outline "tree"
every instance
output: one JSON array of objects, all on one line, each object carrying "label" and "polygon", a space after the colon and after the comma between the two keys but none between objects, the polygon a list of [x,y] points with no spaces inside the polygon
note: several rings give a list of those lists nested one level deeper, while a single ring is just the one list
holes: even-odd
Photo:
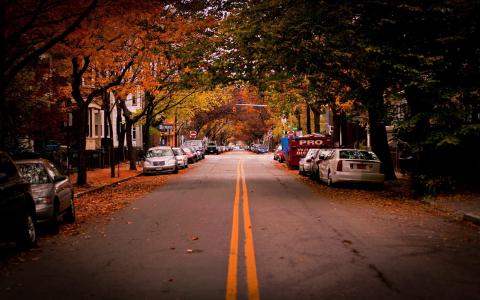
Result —
[{"label": "tree", "polygon": [[108,3],[99,7],[95,14],[86,19],[82,27],[73,34],[60,45],[55,48],[56,53],[63,63],[62,67],[65,75],[69,74],[70,78],[69,86],[65,88],[65,94],[70,93],[75,103],[75,112],[74,116],[76,129],[76,136],[78,155],[78,175],[77,184],[81,185],[86,183],[86,159],[85,155],[88,117],[88,107],[94,100],[99,101],[102,96],[114,87],[122,84],[125,76],[135,71],[132,66],[145,49],[141,34],[128,24],[129,16],[137,16],[145,12],[141,10],[129,11],[132,7],[129,1],[118,3],[114,7]]},{"label": "tree", "polygon": [[30,72],[34,72],[38,62],[41,61],[40,56],[48,52],[56,45],[61,42],[79,27],[86,17],[90,15],[97,5],[98,0],[86,1],[23,0],[19,1],[1,1],[0,6],[0,119],[0,147],[7,147],[11,141],[17,138],[14,133],[22,123],[18,118],[24,114],[20,100],[18,93],[21,90],[29,91],[31,84],[25,76]]}]

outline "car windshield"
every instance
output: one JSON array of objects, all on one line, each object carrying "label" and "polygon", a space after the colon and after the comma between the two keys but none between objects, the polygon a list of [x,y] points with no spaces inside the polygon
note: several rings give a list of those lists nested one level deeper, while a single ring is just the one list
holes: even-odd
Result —
[{"label": "car windshield", "polygon": [[21,176],[30,183],[33,184],[45,184],[50,183],[50,181],[46,170],[44,165],[41,163],[22,163],[17,165]]},{"label": "car windshield", "polygon": [[188,148],[182,148],[184,152],[188,154],[188,153],[192,153],[192,151]]},{"label": "car windshield", "polygon": [[173,151],[176,156],[183,155],[184,155],[184,153],[182,149],[178,148],[174,148]]},{"label": "car windshield", "polygon": [[148,151],[146,156],[147,158],[156,157],[173,156],[174,154],[172,150],[173,149],[153,149],[155,150],[150,150]]},{"label": "car windshield", "polygon": [[367,151],[351,150],[344,150],[340,151],[340,159],[351,159],[370,160],[378,160],[377,156],[372,152]]}]

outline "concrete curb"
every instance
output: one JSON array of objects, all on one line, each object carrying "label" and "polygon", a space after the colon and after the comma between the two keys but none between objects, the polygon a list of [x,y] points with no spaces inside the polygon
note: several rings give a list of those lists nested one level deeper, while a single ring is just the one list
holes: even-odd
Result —
[{"label": "concrete curb", "polygon": [[470,213],[464,213],[463,218],[463,220],[471,222],[475,224],[480,225],[480,216]]},{"label": "concrete curb", "polygon": [[138,174],[124,178],[114,182],[97,187],[81,192],[75,193],[73,197],[78,198],[86,195],[92,193],[99,191],[107,187],[115,185],[129,180],[139,176],[143,174],[142,172],[138,173]]},{"label": "concrete curb", "polygon": [[432,200],[427,200],[423,199],[425,200],[421,200],[422,203],[433,207],[437,210],[447,213],[453,213],[458,215],[456,216],[462,216],[463,220],[466,221],[473,223],[477,225],[480,225],[480,216],[479,216],[475,214],[456,209],[450,208],[440,205],[439,205]]}]

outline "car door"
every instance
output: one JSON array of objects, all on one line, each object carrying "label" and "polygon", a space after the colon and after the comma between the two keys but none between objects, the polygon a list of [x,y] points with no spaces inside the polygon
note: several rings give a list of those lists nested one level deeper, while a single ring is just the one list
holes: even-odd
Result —
[{"label": "car door", "polygon": [[[60,211],[64,211],[66,209],[70,206],[70,199],[72,192],[72,188],[70,183],[67,177],[64,178],[66,179],[55,182],[54,180],[55,192],[60,202]],[[52,178],[52,180],[61,176],[63,176],[52,163],[48,162],[45,165],[47,171]]]},{"label": "car door", "polygon": [[311,167],[311,173],[312,177],[317,177],[319,172],[319,163],[321,162],[320,157],[324,151],[319,149],[315,154],[316,155],[312,158]]},{"label": "car door", "polygon": [[330,151],[332,152],[326,153],[324,155],[324,159],[322,160],[321,161],[318,166],[319,168],[319,179],[322,180],[326,180],[328,175],[329,164],[330,164],[335,154],[335,151]]}]

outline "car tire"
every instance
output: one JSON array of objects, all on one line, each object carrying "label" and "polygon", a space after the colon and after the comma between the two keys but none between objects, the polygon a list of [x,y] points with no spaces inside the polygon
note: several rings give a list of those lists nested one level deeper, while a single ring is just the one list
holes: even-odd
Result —
[{"label": "car tire", "polygon": [[71,224],[75,222],[76,217],[74,200],[74,196],[72,194],[70,201],[70,205],[68,209],[66,211],[64,217],[64,219],[66,222]]},{"label": "car tire", "polygon": [[175,174],[177,174],[179,172],[178,167],[175,167],[175,168],[172,173]]},{"label": "car tire", "polygon": [[23,216],[22,225],[19,231],[17,238],[16,244],[18,248],[23,249],[28,249],[36,245],[37,241],[37,234],[35,221],[32,212],[28,212]]}]

